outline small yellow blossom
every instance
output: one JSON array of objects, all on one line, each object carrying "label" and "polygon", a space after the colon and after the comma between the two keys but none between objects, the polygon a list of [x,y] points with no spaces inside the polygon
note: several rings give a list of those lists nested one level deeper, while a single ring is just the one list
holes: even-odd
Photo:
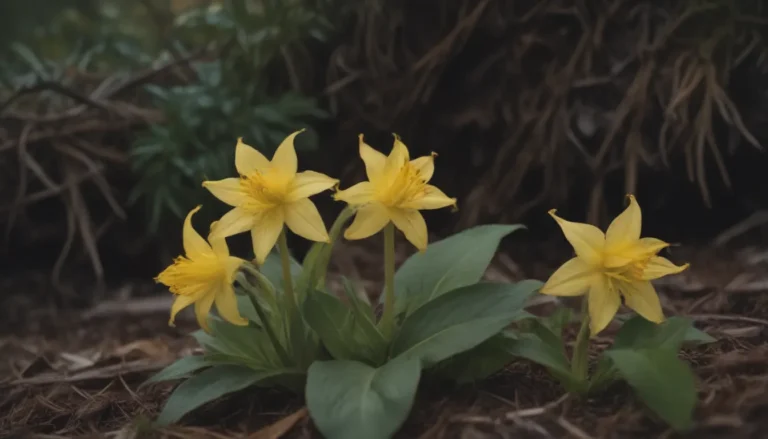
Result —
[{"label": "small yellow blossom", "polygon": [[626,305],[648,320],[657,323],[663,322],[664,317],[657,293],[650,281],[685,270],[690,265],[677,266],[665,258],[657,256],[658,252],[670,245],[655,238],[640,238],[642,217],[640,208],[634,196],[629,195],[630,204],[610,225],[605,234],[595,226],[567,221],[555,215],[555,209],[548,212],[558,223],[567,239],[574,249],[576,256],[561,266],[549,279],[539,292],[556,296],[575,296],[587,294],[591,331],[593,335],[604,329],[614,317],[621,303],[622,296]]},{"label": "small yellow blossom", "polygon": [[215,237],[225,237],[250,230],[257,263],[263,264],[276,242],[285,225],[295,233],[309,240],[328,243],[329,238],[325,225],[315,205],[308,197],[336,186],[339,181],[323,174],[312,171],[297,172],[297,157],[293,140],[302,130],[290,134],[277,148],[271,161],[255,149],[238,139],[235,155],[235,164],[240,178],[229,178],[218,181],[207,181],[202,184],[218,199],[234,207],[219,220],[215,233]]},{"label": "small yellow blossom", "polygon": [[396,134],[391,152],[388,157],[365,144],[362,133],[359,137],[359,149],[360,155],[365,164],[368,181],[359,183],[345,190],[339,191],[333,197],[357,208],[355,219],[343,236],[350,240],[367,238],[383,229],[390,221],[405,234],[406,238],[421,251],[427,248],[427,224],[418,210],[435,209],[456,205],[456,199],[447,197],[438,187],[427,184],[434,173],[434,154],[410,160],[408,149]]},{"label": "small yellow blossom", "polygon": [[205,330],[210,330],[207,321],[211,307],[215,303],[220,316],[233,324],[243,326],[248,324],[248,320],[240,316],[232,284],[234,276],[238,268],[244,261],[239,258],[230,256],[228,247],[224,238],[209,238],[207,242],[196,232],[191,223],[192,216],[201,208],[198,206],[187,214],[183,229],[183,243],[186,257],[182,256],[175,259],[174,263],[158,275],[155,280],[167,286],[177,297],[172,305],[169,325],[173,326],[175,318],[178,312],[191,304],[195,304],[195,313],[200,326]]}]

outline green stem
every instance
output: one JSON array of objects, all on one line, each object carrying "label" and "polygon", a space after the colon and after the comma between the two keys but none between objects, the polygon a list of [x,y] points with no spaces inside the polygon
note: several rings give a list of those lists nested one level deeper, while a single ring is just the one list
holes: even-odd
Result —
[{"label": "green stem", "polygon": [[395,310],[394,279],[395,267],[394,254],[395,250],[394,225],[391,221],[384,229],[384,259],[385,281],[385,294],[384,309],[382,317],[382,330],[385,338],[389,339],[394,331],[394,314]]},{"label": "green stem", "polygon": [[289,306],[292,311],[297,311],[297,304],[293,290],[290,255],[287,242],[287,237],[284,227],[279,237],[278,246],[282,265],[283,277],[283,283],[284,293],[289,303]]},{"label": "green stem", "polygon": [[571,363],[572,371],[576,378],[584,382],[587,380],[588,362],[589,328],[590,319],[588,311],[588,300],[586,296],[582,298],[581,315],[581,325],[577,337],[573,352]]},{"label": "green stem", "polygon": [[264,291],[266,288],[258,288],[249,282],[242,272],[238,277],[238,281],[248,297],[261,321],[264,329],[274,348],[284,365],[291,365],[290,357],[284,347],[273,328],[269,317],[262,307],[258,299],[258,294],[259,290]]}]

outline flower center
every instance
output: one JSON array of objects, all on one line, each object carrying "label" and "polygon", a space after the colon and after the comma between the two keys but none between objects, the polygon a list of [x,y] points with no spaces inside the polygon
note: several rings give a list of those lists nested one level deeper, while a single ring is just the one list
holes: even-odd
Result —
[{"label": "flower center", "polygon": [[211,259],[191,260],[182,256],[176,258],[171,266],[161,273],[156,279],[169,287],[170,291],[175,294],[193,296],[198,296],[206,293],[217,283],[222,280],[224,273],[223,268],[217,259]]},{"label": "flower center", "polygon": [[397,207],[424,194],[426,186],[426,182],[418,170],[409,162],[407,162],[391,176],[385,177],[376,189],[376,196],[377,200],[386,206],[393,207]]},{"label": "flower center", "polygon": [[259,170],[247,175],[241,177],[241,186],[244,192],[249,195],[249,200],[243,208],[259,211],[279,205],[284,203],[291,180],[289,176],[276,169],[269,168],[265,170]]},{"label": "flower center", "polygon": [[650,261],[651,257],[644,257],[642,258],[635,259],[623,266],[615,268],[605,269],[604,273],[609,277],[628,282],[636,282],[643,281],[643,275]]}]

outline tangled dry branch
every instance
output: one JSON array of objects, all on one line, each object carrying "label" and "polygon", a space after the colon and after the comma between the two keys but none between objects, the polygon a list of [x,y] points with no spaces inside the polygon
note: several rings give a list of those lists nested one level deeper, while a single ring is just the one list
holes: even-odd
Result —
[{"label": "tangled dry branch", "polygon": [[[604,181],[610,174],[623,170],[626,191],[635,192],[641,171],[669,169],[678,157],[683,159],[689,179],[698,184],[704,203],[711,204],[708,163],[715,164],[725,185],[731,184],[724,158],[744,143],[761,149],[757,115],[746,120],[744,113],[766,111],[766,90],[743,90],[745,84],[766,85],[758,79],[768,73],[765,9],[759,2],[696,1],[652,2],[583,0],[513,1],[506,2],[454,0],[429,9],[416,2],[363,2],[352,37],[333,54],[328,71],[329,97],[349,126],[367,125],[382,130],[409,133],[438,151],[462,161],[472,158],[477,170],[466,179],[482,179],[469,194],[464,194],[462,225],[473,224],[485,216],[510,220],[519,218],[532,208],[564,200],[575,177],[592,179],[588,219],[599,221],[605,202]],[[522,200],[523,186],[534,187],[534,195]]]}]

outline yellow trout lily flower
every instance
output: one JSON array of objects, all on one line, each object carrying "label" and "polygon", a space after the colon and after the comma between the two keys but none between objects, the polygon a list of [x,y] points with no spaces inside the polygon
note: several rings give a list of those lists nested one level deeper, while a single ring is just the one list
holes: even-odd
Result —
[{"label": "yellow trout lily flower", "polygon": [[238,139],[235,154],[235,163],[239,178],[229,178],[218,181],[207,181],[202,184],[218,199],[234,207],[219,220],[215,232],[215,237],[226,237],[250,230],[257,262],[262,265],[276,243],[285,224],[295,233],[309,240],[328,243],[329,238],[325,225],[315,205],[308,197],[336,186],[339,181],[323,174],[311,171],[297,172],[297,157],[293,140],[303,129],[291,134],[279,145],[271,161],[255,149]]},{"label": "yellow trout lily flower", "polygon": [[541,293],[556,296],[575,296],[587,294],[591,334],[595,335],[605,328],[615,316],[623,296],[625,304],[650,322],[661,323],[664,317],[658,296],[650,281],[685,270],[690,265],[677,266],[656,253],[670,245],[655,238],[640,238],[642,217],[640,208],[634,196],[629,195],[630,204],[610,225],[605,233],[593,225],[567,221],[557,216],[554,209],[548,212],[558,223],[567,239],[574,249],[576,256],[561,266],[549,279],[541,289]]},{"label": "yellow trout lily flower", "polygon": [[410,160],[408,149],[395,134],[394,145],[388,157],[365,144],[362,133],[359,137],[359,149],[360,155],[365,164],[368,181],[359,183],[345,190],[338,191],[333,197],[357,208],[355,219],[343,236],[351,240],[366,238],[380,231],[391,222],[402,231],[407,239],[420,250],[426,249],[428,240],[426,223],[418,210],[437,209],[449,206],[456,206],[456,198],[450,198],[435,186],[427,184],[434,173],[434,154]]},{"label": "yellow trout lily flower", "polygon": [[242,317],[239,313],[232,283],[238,267],[245,261],[239,258],[230,256],[228,247],[224,238],[209,238],[207,242],[196,232],[191,223],[192,216],[201,208],[198,206],[188,213],[183,226],[183,243],[186,256],[180,256],[167,268],[156,277],[156,281],[165,285],[177,296],[171,308],[169,325],[173,326],[177,313],[191,304],[195,304],[195,313],[200,326],[208,332],[208,315],[214,302],[221,317],[233,324],[243,326],[248,324],[248,320]]}]

